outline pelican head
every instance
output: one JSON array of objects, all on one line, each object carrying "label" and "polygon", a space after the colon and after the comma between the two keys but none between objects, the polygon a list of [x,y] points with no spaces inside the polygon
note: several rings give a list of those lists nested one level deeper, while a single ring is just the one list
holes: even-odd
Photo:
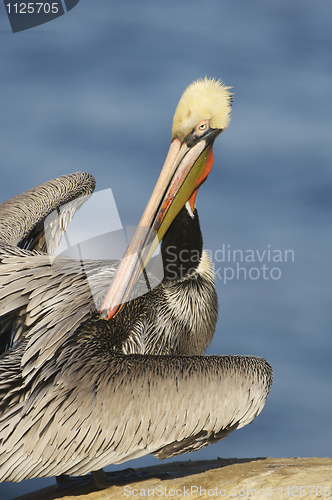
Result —
[{"label": "pelican head", "polygon": [[169,151],[159,178],[134,235],[123,258],[110,288],[106,296],[100,313],[102,319],[109,319],[121,310],[142,270],[150,259],[162,238],[176,216],[188,201],[193,210],[198,189],[206,179],[212,167],[213,161],[212,145],[215,139],[222,131],[226,129],[230,120],[230,113],[231,95],[228,88],[221,81],[205,77],[192,83],[184,92],[177,107],[173,120],[172,139]]},{"label": "pelican head", "polygon": [[173,120],[172,135],[173,140],[176,136],[182,142],[187,135],[202,121],[209,120],[211,129],[225,130],[228,126],[230,119],[230,111],[231,95],[228,88],[219,80],[204,78],[194,82],[186,88],[182,96],[176,109]]}]

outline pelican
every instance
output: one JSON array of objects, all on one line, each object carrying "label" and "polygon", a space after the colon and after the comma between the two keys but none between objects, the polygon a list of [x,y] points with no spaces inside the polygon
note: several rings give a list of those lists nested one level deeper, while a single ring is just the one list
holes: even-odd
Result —
[{"label": "pelican", "polygon": [[[44,219],[56,209],[60,215],[50,229],[55,245],[59,242],[72,216],[95,187],[95,181],[89,174],[79,173],[63,176],[10,199],[0,205],[0,334],[2,354],[0,360],[0,481],[16,481],[36,477],[92,474],[92,479],[99,489],[109,485],[102,473],[103,467],[150,454],[162,459],[197,450],[222,439],[231,432],[251,422],[261,412],[272,385],[272,369],[266,360],[253,356],[202,356],[213,337],[217,318],[217,304],[212,263],[204,250],[195,201],[198,190],[209,174],[213,160],[212,148],[215,138],[229,125],[231,96],[228,88],[219,81],[206,78],[192,83],[183,94],[174,115],[171,146],[158,181],[139,224],[148,230],[135,232],[122,262],[88,261],[83,273],[80,260],[63,257],[54,262],[46,252]],[[160,240],[163,261],[164,279],[146,294],[130,299],[133,286],[145,277],[142,271],[153,254]],[[109,287],[108,291],[95,303],[85,275],[96,270]]]}]

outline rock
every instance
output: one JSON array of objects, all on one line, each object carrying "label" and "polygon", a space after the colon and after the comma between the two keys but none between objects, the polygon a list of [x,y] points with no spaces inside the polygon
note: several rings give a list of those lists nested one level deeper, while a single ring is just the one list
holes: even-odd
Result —
[{"label": "rock", "polygon": [[[133,500],[147,497],[177,499],[181,500],[185,498],[198,499],[210,498],[241,499],[253,498],[257,500],[278,499],[282,500],[298,498],[311,499],[332,500],[332,458],[254,458],[250,459],[222,459],[206,461],[191,461],[177,462],[145,468],[148,473],[148,477],[121,485],[115,485],[105,490],[99,491],[93,491],[88,487],[62,492],[58,492],[55,485],[50,487],[18,497],[13,500],[53,500],[57,499],[68,500]],[[138,473],[144,469],[137,469]]]}]

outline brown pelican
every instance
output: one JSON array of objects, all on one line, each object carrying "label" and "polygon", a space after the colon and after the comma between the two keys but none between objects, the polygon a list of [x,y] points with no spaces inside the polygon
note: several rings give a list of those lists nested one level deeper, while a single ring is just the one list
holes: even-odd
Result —
[{"label": "brown pelican", "polygon": [[[174,117],[171,146],[158,182],[139,225],[149,228],[148,232],[135,234],[109,291],[96,308],[85,274],[97,269],[103,281],[110,283],[117,266],[111,262],[88,262],[83,273],[80,261],[64,257],[53,262],[45,252],[45,233],[43,221],[50,212],[66,204],[66,208],[50,229],[56,244],[85,195],[93,192],[95,180],[87,174],[79,173],[61,177],[24,193],[0,205],[0,311],[2,351],[0,363],[0,480],[19,481],[27,478],[68,474],[83,475],[91,471],[98,487],[104,487],[100,472],[103,467],[152,453],[161,459],[197,450],[223,438],[234,430],[251,422],[262,410],[272,383],[272,369],[264,359],[251,356],[202,356],[213,337],[217,316],[217,301],[211,262],[202,247],[202,239],[195,202],[197,191],[212,167],[212,146],[215,139],[229,124],[231,95],[221,82],[205,78],[190,85],[181,98]],[[152,228],[162,242],[161,250],[164,268],[164,280],[145,295],[126,301],[134,283],[141,279],[139,261],[148,262],[158,241],[151,235]],[[151,243],[148,252],[143,249]]]}]

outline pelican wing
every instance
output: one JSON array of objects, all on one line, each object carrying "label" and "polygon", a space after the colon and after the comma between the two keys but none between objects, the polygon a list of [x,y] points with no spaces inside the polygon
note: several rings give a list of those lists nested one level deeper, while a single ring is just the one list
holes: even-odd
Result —
[{"label": "pelican wing", "polygon": [[[5,351],[13,342],[17,341],[25,330],[43,317],[42,325],[49,325],[51,320],[56,321],[56,316],[63,320],[56,332],[53,324],[53,333],[60,336],[67,326],[67,336],[75,324],[72,303],[70,308],[69,321],[64,321],[65,315],[63,309],[49,318],[51,303],[57,300],[63,307],[68,306],[69,292],[73,292],[75,283],[81,284],[80,290],[83,298],[89,299],[86,305],[88,309],[93,302],[87,281],[78,263],[74,261],[63,262],[59,260],[53,261],[47,256],[24,250],[35,250],[52,253],[59,243],[73,216],[94,190],[95,181],[92,175],[82,172],[62,176],[36,187],[0,204],[0,298],[1,302],[0,317],[0,353]],[[37,333],[33,326],[30,331],[31,345],[35,342],[33,336]],[[45,342],[45,335],[41,335],[40,343]],[[81,318],[86,315],[86,307],[81,313]],[[46,217],[50,217],[48,224],[44,224]],[[56,298],[58,290],[62,290],[62,294]],[[69,290],[63,290],[67,285]],[[43,307],[48,307],[43,313]],[[76,325],[79,320],[76,315]]]},{"label": "pelican wing", "polygon": [[163,458],[198,449],[223,438],[230,432],[251,422],[262,410],[272,382],[272,370],[269,364],[261,358],[242,356],[208,356],[204,357],[123,355],[109,351],[88,331],[86,336],[81,334],[78,343],[65,342],[60,353],[49,362],[47,368],[42,368],[12,411],[8,410],[0,416],[0,476],[2,480],[18,481],[31,477],[58,475],[62,473],[84,474],[92,470],[97,470],[111,463],[118,463],[151,453]]},{"label": "pelican wing", "polygon": [[[75,332],[79,325],[88,319],[96,310],[96,303],[101,303],[104,293],[115,274],[118,263],[114,261],[85,261],[83,269],[80,260],[64,257],[54,257],[24,250],[8,245],[0,245],[0,341],[2,340],[2,352],[7,347],[20,340],[23,335],[27,341],[21,362],[24,369],[24,376],[30,380],[40,367],[51,359],[59,346]],[[93,295],[88,278],[89,274],[98,278],[94,280]]]},{"label": "pelican wing", "polygon": [[[45,183],[12,198],[0,204],[0,241],[28,249],[34,249],[45,252],[52,253],[54,249],[59,243],[63,234],[74,214],[92,193],[95,187],[95,180],[91,175],[83,172],[78,172],[70,175],[65,175]],[[52,218],[46,232],[44,226],[44,219],[54,211],[58,209],[66,204],[65,209],[59,212],[59,216]]]}]

